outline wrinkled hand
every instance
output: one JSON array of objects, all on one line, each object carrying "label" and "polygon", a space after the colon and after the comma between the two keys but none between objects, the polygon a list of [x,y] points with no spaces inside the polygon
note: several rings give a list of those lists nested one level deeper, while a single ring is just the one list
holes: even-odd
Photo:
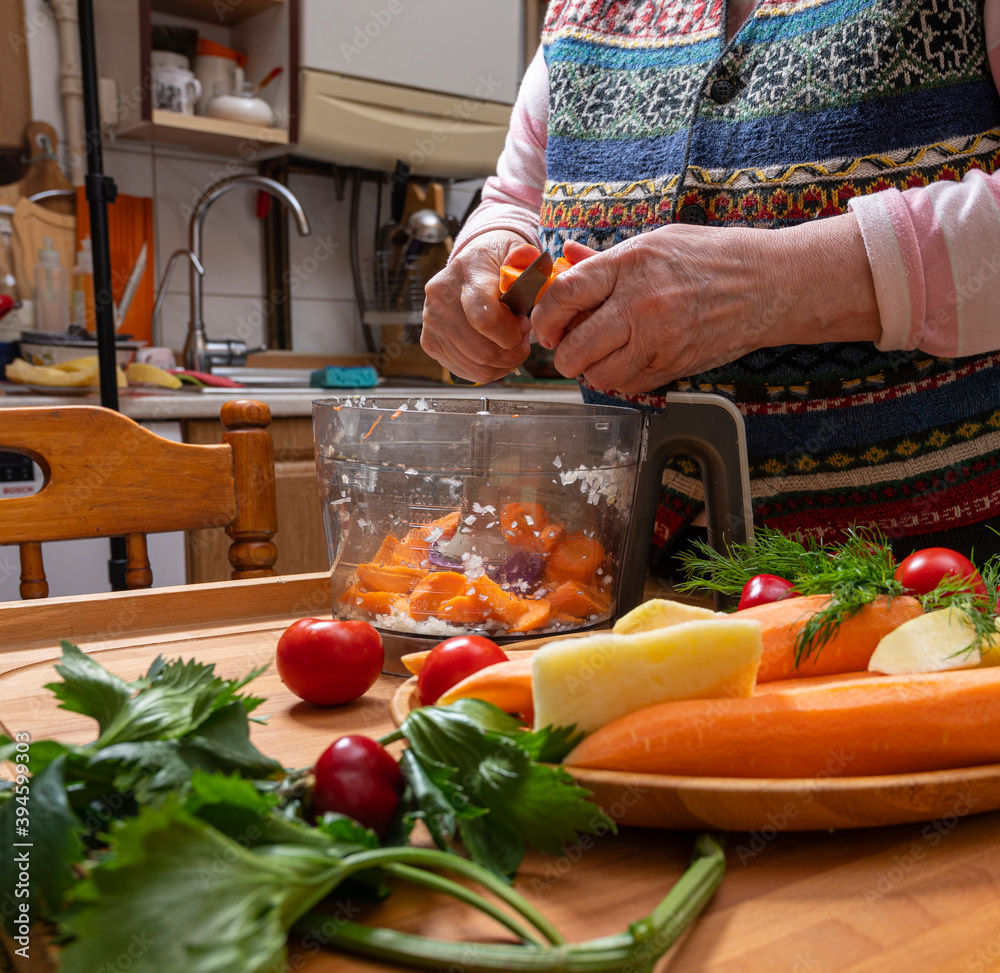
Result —
[{"label": "wrinkled hand", "polygon": [[525,268],[540,252],[515,233],[497,231],[475,238],[456,255],[448,266],[429,281],[426,286],[421,345],[426,352],[456,375],[467,380],[487,382],[502,378],[528,358],[530,323],[528,318],[519,318],[499,302],[499,281],[503,263]]},{"label": "wrinkled hand", "polygon": [[811,344],[823,341],[878,340],[881,332],[870,267],[855,217],[850,214],[777,231],[673,225],[637,236],[597,254],[571,241],[565,245],[565,255],[574,265],[552,283],[532,313],[532,326],[541,345],[555,349],[554,366],[566,377],[583,376],[594,388],[631,394],[650,391],[674,379],[701,373],[759,348],[789,343]]}]

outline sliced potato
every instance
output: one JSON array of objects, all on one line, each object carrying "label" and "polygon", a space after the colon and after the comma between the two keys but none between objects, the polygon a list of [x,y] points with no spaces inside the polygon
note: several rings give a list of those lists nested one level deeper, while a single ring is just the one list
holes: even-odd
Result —
[{"label": "sliced potato", "polygon": [[913,673],[922,673],[971,668],[1000,663],[1000,631],[992,640],[992,647],[983,655],[978,648],[968,649],[975,640],[975,630],[961,615],[951,609],[946,608],[926,613],[906,621],[881,639],[869,662],[868,670],[889,675]]},{"label": "sliced potato", "polygon": [[719,617],[723,617],[723,613],[717,613],[709,609],[665,599],[651,599],[644,602],[617,620],[611,630],[617,634],[626,634],[643,631],[648,631],[689,621]]}]

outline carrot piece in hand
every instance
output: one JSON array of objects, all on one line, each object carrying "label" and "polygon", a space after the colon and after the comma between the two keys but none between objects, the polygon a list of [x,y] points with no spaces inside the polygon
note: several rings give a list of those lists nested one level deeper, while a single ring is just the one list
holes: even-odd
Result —
[{"label": "carrot piece in hand", "polygon": [[774,680],[866,670],[869,660],[882,637],[909,619],[922,614],[923,610],[917,599],[901,595],[890,600],[882,595],[841,623],[831,640],[795,666],[796,639],[809,618],[829,601],[828,595],[811,595],[756,606],[738,611],[737,617],[755,619],[762,624],[763,654],[757,677],[758,683]]},{"label": "carrot piece in hand", "polygon": [[787,687],[775,686],[745,699],[682,700],[650,706],[613,721],[591,734],[566,759],[567,765],[629,772],[725,777],[803,778],[911,773],[983,765],[1000,761],[1000,737],[993,731],[1000,722],[1000,669],[990,668],[895,676],[874,676],[813,680],[790,680]]}]

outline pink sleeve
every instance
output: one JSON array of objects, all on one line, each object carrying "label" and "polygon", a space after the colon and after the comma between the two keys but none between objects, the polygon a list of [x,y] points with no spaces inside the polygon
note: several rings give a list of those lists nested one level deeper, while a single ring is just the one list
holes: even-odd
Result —
[{"label": "pink sleeve", "polygon": [[484,186],[481,204],[466,222],[456,241],[453,256],[474,238],[490,231],[505,230],[519,234],[529,243],[538,246],[538,222],[545,179],[545,152],[547,140],[548,102],[548,76],[541,46],[524,74],[513,111],[504,149],[497,163],[497,174],[488,178]]},{"label": "pink sleeve", "polygon": [[[871,265],[882,324],[882,337],[878,345],[881,350],[914,349],[945,357],[957,357],[1000,350],[1000,206],[1000,171],[990,176],[972,169],[961,182],[942,181],[908,191],[889,190],[851,200],[850,206],[858,220]],[[1000,0],[986,0],[984,16],[990,68],[1000,91]]]}]

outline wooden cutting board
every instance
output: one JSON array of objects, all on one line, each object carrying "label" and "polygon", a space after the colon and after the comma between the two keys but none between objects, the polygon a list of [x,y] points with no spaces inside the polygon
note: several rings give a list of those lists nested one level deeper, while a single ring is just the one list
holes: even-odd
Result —
[{"label": "wooden cutting board", "polygon": [[[929,823],[828,832],[790,832],[777,820],[755,831],[727,834],[727,873],[716,897],[656,973],[963,973],[1000,969],[997,894],[1000,889],[1000,812],[981,813],[968,803],[956,803],[943,817]],[[59,636],[73,638],[124,677],[141,672],[157,653],[216,661],[222,675],[235,675],[268,658],[282,630],[292,619],[328,610],[330,593],[327,575],[300,576],[0,605],[0,719],[5,731],[28,729],[36,740],[51,734],[82,741],[93,738],[93,722],[57,708],[43,684],[52,680]],[[627,827],[552,855],[528,854],[515,885],[574,942],[619,932],[654,908],[685,869],[692,845],[692,833]],[[355,731],[377,736],[391,728],[388,702],[401,680],[384,677],[365,698],[349,706],[321,709],[294,699],[271,669],[253,685],[268,701],[258,712],[272,716],[269,725],[252,727],[255,743],[291,765],[302,766],[339,735]],[[403,888],[378,905],[351,904],[355,920],[445,938],[500,938],[495,925],[438,896]],[[313,973],[381,973],[396,968],[320,949],[322,929],[311,943],[293,944],[292,969]],[[617,818],[640,794],[623,786],[609,810]]]}]

